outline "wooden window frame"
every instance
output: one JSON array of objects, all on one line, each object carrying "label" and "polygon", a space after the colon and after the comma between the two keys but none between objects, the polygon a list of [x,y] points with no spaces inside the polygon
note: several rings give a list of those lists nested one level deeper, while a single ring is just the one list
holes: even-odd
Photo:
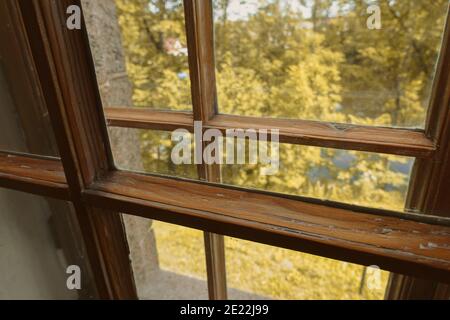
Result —
[{"label": "wooden window frame", "polygon": [[[426,127],[424,131],[345,125],[299,120],[262,119],[217,114],[213,46],[212,2],[201,0],[184,0],[192,92],[193,112],[172,112],[110,108],[103,109],[99,93],[85,26],[79,31],[70,31],[65,27],[66,9],[69,5],[81,5],[79,0],[42,0],[22,1],[6,0],[9,11],[21,17],[20,26],[28,35],[30,57],[34,62],[62,159],[16,154],[0,153],[0,186],[65,200],[73,203],[80,225],[99,297],[113,299],[137,299],[121,212],[195,228],[205,231],[209,293],[211,299],[226,299],[226,289],[223,235],[235,237],[364,265],[376,265],[385,270],[426,279],[425,281],[403,276],[391,281],[391,298],[409,298],[420,289],[426,297],[447,297],[449,288],[436,282],[450,284],[450,205],[446,191],[450,189],[450,69],[449,25],[447,21]],[[220,170],[215,166],[201,165],[198,170],[201,182],[121,171],[114,167],[105,121],[105,114],[109,125],[164,130],[179,128],[192,129],[194,119],[204,121],[204,128],[281,128],[280,142],[403,155],[418,158],[413,171],[413,187],[408,194],[408,207],[427,214],[418,214],[410,211],[399,213],[306,198],[220,185]],[[431,244],[430,251],[422,248]]]}]

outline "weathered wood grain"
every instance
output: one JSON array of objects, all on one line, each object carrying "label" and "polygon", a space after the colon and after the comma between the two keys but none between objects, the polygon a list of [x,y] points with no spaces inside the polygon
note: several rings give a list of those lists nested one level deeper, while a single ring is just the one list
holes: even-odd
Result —
[{"label": "weathered wood grain", "polygon": [[56,159],[9,154],[1,152],[0,155],[0,186],[3,187],[64,200],[70,200],[69,191],[64,172],[60,161]]},{"label": "weathered wood grain", "polygon": [[83,197],[86,201],[95,206],[119,208],[125,212],[163,221],[174,223],[222,234],[288,248],[336,259],[367,265],[376,265],[387,270],[450,282],[450,227],[430,224],[388,216],[379,216],[372,214],[263,194],[165,178],[124,172],[113,172],[84,192]]}]

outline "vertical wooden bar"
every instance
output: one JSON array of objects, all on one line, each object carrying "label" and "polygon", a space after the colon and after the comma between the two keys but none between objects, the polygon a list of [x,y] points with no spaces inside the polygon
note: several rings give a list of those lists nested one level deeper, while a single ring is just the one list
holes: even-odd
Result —
[{"label": "vertical wooden bar", "polygon": [[[184,0],[186,28],[189,56],[189,62],[194,119],[194,121],[201,121],[204,123],[209,120],[217,113],[216,100],[215,72],[214,55],[214,42],[213,19],[212,2],[209,0]],[[204,235],[207,270],[209,297],[213,300],[223,300],[227,298],[226,271],[224,237],[221,235],[205,232]],[[203,163],[198,166],[198,170],[199,178],[205,180],[212,182],[220,182],[220,165],[208,165]],[[204,141],[201,145],[205,146]]]},{"label": "vertical wooden bar", "polygon": [[198,121],[204,121],[209,120],[217,113],[216,100],[215,67],[214,56],[214,37],[212,4],[211,0],[184,0],[186,28],[188,42],[189,60],[192,94],[194,119]]},{"label": "vertical wooden bar", "polygon": [[[432,215],[450,217],[450,203],[449,199],[450,181],[450,137],[450,23],[450,9],[447,15],[447,20],[444,32],[442,45],[433,86],[425,128],[426,135],[435,142],[438,147],[432,158],[422,159],[416,159],[411,178],[406,205],[407,210]],[[391,299],[450,299],[450,286],[430,281],[401,275],[393,274],[390,279],[386,298]]]},{"label": "vertical wooden bar", "polygon": [[208,282],[209,295],[211,300],[227,300],[227,294],[226,271],[224,236],[208,232],[204,232],[204,237],[206,258]]},{"label": "vertical wooden bar", "polygon": [[[20,122],[25,138],[28,151],[33,154],[59,157],[57,144],[52,129],[40,83],[33,60],[26,31],[18,3],[14,0],[5,0],[0,2],[0,43],[8,43],[8,46],[0,46],[0,55],[4,61],[3,66],[15,104]],[[85,299],[93,297],[97,294],[93,284],[94,280],[88,262],[86,250],[79,228],[78,220],[72,207],[69,203],[45,197],[50,209],[49,223],[56,242],[63,252],[68,264],[76,264],[84,271],[82,287],[78,292],[78,298]]]},{"label": "vertical wooden bar", "polygon": [[20,8],[25,21],[31,49],[54,131],[76,213],[87,251],[99,298],[108,299],[132,299],[137,298],[129,257],[129,253],[121,215],[117,212],[106,211],[86,205],[81,198],[83,190],[101,176],[114,169],[110,148],[91,55],[84,23],[82,23],[81,30],[68,30],[66,23],[67,16],[66,9],[73,4],[81,8],[80,0],[33,0],[31,1],[20,1]]}]

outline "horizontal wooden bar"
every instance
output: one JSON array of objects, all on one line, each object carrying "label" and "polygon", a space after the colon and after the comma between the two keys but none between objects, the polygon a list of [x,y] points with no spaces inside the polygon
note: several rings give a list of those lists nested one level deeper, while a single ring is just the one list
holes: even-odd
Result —
[{"label": "horizontal wooden bar", "polygon": [[323,122],[291,119],[284,119],[249,117],[230,115],[217,115],[205,125],[206,127],[224,130],[231,128],[254,129],[280,129],[280,142],[295,144],[373,152],[392,154],[415,157],[430,157],[436,149],[432,141],[427,138],[423,132],[405,129],[382,127],[361,126],[345,124],[336,124]]},{"label": "horizontal wooden bar", "polygon": [[[208,129],[212,128],[224,131],[228,129],[280,129],[280,142],[285,143],[352,150],[392,154],[412,157],[427,158],[431,156],[436,149],[435,144],[421,131],[397,128],[361,126],[292,119],[284,119],[249,117],[232,115],[224,115],[220,114],[203,123],[203,127]],[[178,128],[183,128],[193,132],[193,117],[191,113],[185,112],[157,111],[141,108],[106,108],[105,111],[109,126],[129,127],[134,128],[173,131]]]},{"label": "horizontal wooden bar", "polygon": [[186,129],[192,132],[193,130],[193,114],[189,112],[151,110],[143,108],[108,107],[104,109],[108,126],[122,127],[142,129],[147,129],[167,131],[172,131],[181,128]]},{"label": "horizontal wooden bar", "polygon": [[65,200],[70,200],[69,191],[61,162],[57,159],[42,157],[13,154],[0,152],[0,187],[2,187],[35,194]]},{"label": "horizontal wooden bar", "polygon": [[206,231],[282,247],[295,250],[364,265],[376,265],[385,270],[416,276],[434,279],[443,282],[450,282],[450,226],[423,223],[395,217],[381,216],[350,210],[247,191],[161,177],[117,171],[96,182],[83,192],[83,199],[91,205],[117,210],[126,213],[200,229]]}]

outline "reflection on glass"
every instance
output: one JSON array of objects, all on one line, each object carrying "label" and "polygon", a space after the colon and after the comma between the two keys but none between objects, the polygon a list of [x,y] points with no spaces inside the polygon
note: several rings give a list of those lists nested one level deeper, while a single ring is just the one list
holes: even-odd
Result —
[{"label": "reflection on glass", "polygon": [[177,299],[208,299],[203,236],[201,231],[138,217],[124,215],[128,242],[130,249],[133,270],[140,299],[170,300]]},{"label": "reflection on glass", "polygon": [[83,11],[89,13],[86,18],[102,100],[105,107],[126,106],[145,107],[155,109],[184,110],[191,110],[190,84],[183,4],[182,0],[106,0],[101,1],[83,0]]},{"label": "reflection on glass", "polygon": [[372,125],[409,127],[423,127],[448,6],[448,0],[355,1],[346,0],[214,0],[215,47],[219,112],[230,114],[290,118]]},{"label": "reflection on glass", "polygon": [[[32,73],[29,72],[36,67],[25,56],[17,55],[17,52],[23,52],[15,46],[26,45],[14,42],[7,46],[0,47],[0,109],[1,113],[0,120],[0,151],[8,151],[49,156],[58,156],[58,151],[54,135],[46,106],[40,94],[40,85]],[[0,34],[0,42],[9,43],[3,37],[4,35]],[[9,26],[7,31],[12,33],[21,31],[14,30]],[[0,21],[0,28],[4,28],[1,24],[6,23],[5,21]],[[13,35],[14,39],[21,39],[17,35]],[[28,78],[28,82],[23,80]]]},{"label": "reflection on glass", "polygon": [[230,299],[330,299],[334,300],[353,299],[383,299],[388,279],[389,273],[378,269],[374,266],[367,268],[362,266],[293,251],[228,237],[226,237],[226,266]]}]

